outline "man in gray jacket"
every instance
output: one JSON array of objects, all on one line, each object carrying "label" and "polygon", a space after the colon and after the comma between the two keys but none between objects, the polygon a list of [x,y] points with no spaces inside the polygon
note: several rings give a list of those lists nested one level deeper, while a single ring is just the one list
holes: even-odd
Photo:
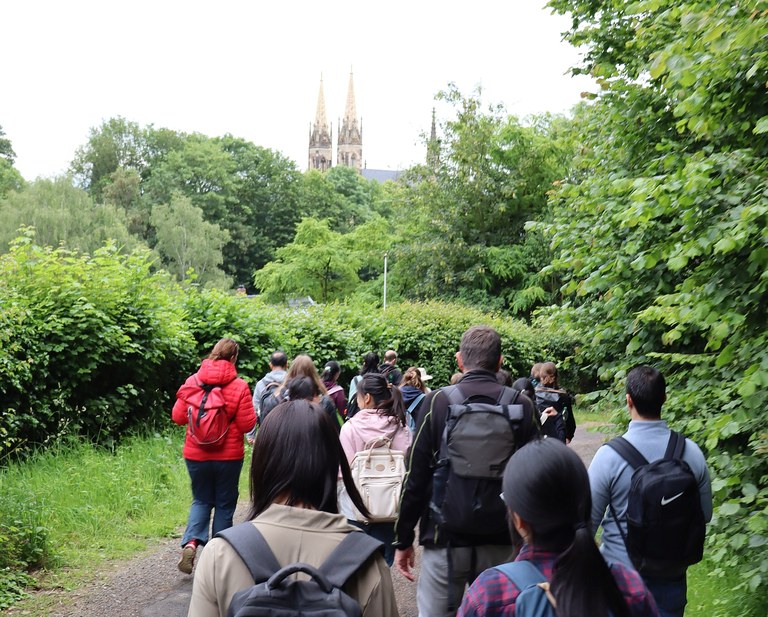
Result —
[{"label": "man in gray jacket", "polygon": [[[623,539],[627,533],[627,507],[633,468],[619,453],[605,444],[596,453],[589,468],[592,503],[592,525],[595,532],[600,525],[603,529],[601,550],[607,561],[620,563],[634,569]],[[661,408],[666,399],[666,385],[664,377],[657,369],[649,366],[637,366],[628,373],[626,384],[626,401],[631,419],[628,430],[623,436],[649,463],[664,458],[671,431],[661,417]],[[644,581],[656,600],[661,617],[682,617],[687,600],[687,588],[685,566],[679,571],[663,577],[643,574]],[[713,510],[710,478],[703,453],[693,441],[686,439],[682,459],[687,463],[697,482],[704,521],[710,522]]]},{"label": "man in gray jacket", "polygon": [[[271,383],[282,383],[286,375],[288,363],[287,355],[283,352],[278,350],[272,353],[269,359],[269,364],[270,370],[262,379],[258,381],[254,389],[253,400],[253,404],[257,419],[260,417],[260,411],[261,397],[266,387]],[[253,443],[258,424],[246,437],[249,443]]]}]

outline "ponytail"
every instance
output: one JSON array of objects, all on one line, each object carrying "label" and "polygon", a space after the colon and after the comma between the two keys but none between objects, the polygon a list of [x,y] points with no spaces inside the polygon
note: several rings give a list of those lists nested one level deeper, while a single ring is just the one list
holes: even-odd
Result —
[{"label": "ponytail", "polygon": [[373,399],[375,408],[379,414],[387,416],[394,417],[399,424],[403,426],[407,426],[407,421],[405,413],[405,407],[400,390],[389,382],[386,376],[379,373],[367,373],[359,382],[357,386],[357,392],[362,395],[370,394]]},{"label": "ponytail", "polygon": [[590,528],[585,524],[581,524],[576,529],[572,543],[558,558],[555,563],[550,588],[557,602],[557,614],[561,617],[606,617],[610,614],[614,617],[630,617],[629,608],[610,570],[596,544]]}]

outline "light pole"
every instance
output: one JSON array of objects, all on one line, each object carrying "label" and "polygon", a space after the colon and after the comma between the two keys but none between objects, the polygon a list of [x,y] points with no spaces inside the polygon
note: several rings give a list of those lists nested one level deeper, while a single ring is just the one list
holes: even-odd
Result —
[{"label": "light pole", "polygon": [[384,273],[383,296],[383,310],[386,311],[387,301],[387,264],[388,254],[386,251],[384,254]]}]

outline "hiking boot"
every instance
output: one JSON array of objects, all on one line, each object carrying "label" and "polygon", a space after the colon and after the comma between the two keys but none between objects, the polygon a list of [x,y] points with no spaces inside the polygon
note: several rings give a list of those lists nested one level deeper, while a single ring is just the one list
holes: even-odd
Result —
[{"label": "hiking boot", "polygon": [[194,562],[196,554],[196,543],[190,542],[183,547],[181,559],[178,563],[178,569],[185,574],[191,574],[193,569]]}]

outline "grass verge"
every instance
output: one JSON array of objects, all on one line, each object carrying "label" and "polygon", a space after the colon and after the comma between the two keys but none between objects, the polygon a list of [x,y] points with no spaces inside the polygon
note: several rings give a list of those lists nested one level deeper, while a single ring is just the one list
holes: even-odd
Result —
[{"label": "grass verge", "polygon": [[[164,435],[153,435],[131,438],[113,450],[100,449],[84,443],[61,444],[20,464],[13,464],[0,473],[0,520],[16,521],[5,528],[0,523],[0,552],[6,554],[20,543],[35,543],[38,547],[33,559],[21,558],[0,569],[0,608],[6,608],[21,598],[21,582],[39,589],[75,589],[92,578],[106,561],[131,556],[146,549],[160,538],[172,537],[186,521],[190,497],[188,475],[181,455],[182,433],[175,431]],[[26,569],[32,569],[33,579],[28,576]],[[33,597],[23,603],[35,603]]]}]

